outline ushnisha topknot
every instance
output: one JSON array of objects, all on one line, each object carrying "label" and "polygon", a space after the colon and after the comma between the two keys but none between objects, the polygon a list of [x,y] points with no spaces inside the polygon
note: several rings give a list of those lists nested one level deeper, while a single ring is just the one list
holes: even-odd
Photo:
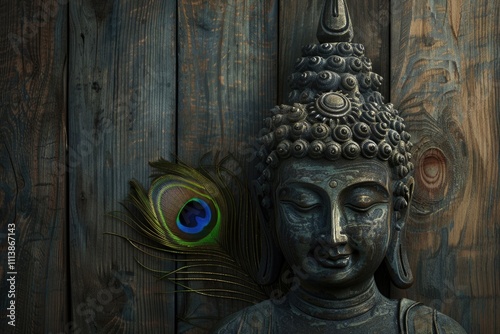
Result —
[{"label": "ushnisha topknot", "polygon": [[302,57],[298,58],[295,65],[295,72],[287,79],[292,90],[288,98],[290,103],[299,103],[306,104],[315,100],[320,93],[332,91],[341,91],[352,99],[360,103],[376,102],[382,106],[384,99],[379,90],[384,79],[372,71],[372,63],[364,54],[364,45],[345,42],[334,43],[312,44],[304,47],[302,51]]},{"label": "ushnisha topknot", "polygon": [[382,83],[382,77],[372,71],[371,61],[365,56],[363,44],[351,43],[352,35],[352,26],[345,1],[326,1],[318,29],[318,38],[321,43],[308,45],[303,48],[301,58],[297,59],[294,72],[289,78],[289,83],[292,89],[289,98],[291,105],[280,105],[272,109],[272,116],[265,119],[265,128],[261,130],[259,141],[261,146],[258,155],[261,160],[257,167],[261,175],[257,180],[262,190],[262,205],[268,208],[272,206],[270,193],[275,171],[281,161],[290,157],[334,160],[363,158],[385,160],[393,170],[395,202],[395,210],[398,211],[407,206],[410,192],[404,181],[412,171],[410,134],[405,131],[404,119],[391,103],[385,104],[379,89]]}]

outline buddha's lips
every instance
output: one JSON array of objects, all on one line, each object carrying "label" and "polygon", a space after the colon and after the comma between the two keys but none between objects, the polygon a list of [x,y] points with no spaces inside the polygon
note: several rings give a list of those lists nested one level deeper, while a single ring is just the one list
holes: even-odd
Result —
[{"label": "buddha's lips", "polygon": [[333,257],[321,258],[318,259],[318,262],[321,266],[329,268],[343,268],[347,266],[349,264],[350,254],[345,254],[341,255],[338,255]]},{"label": "buddha's lips", "polygon": [[314,252],[315,256],[314,257],[320,265],[324,267],[335,268],[341,268],[345,267],[349,264],[349,260],[352,253],[351,249],[348,247],[334,247],[326,249],[323,248],[318,251]]}]

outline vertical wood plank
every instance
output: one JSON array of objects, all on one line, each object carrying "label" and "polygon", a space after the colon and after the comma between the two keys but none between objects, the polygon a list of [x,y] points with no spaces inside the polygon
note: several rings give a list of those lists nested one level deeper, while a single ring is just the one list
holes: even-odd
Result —
[{"label": "vertical wood plank", "polygon": [[[104,1],[82,0],[70,2],[69,134],[69,200],[70,204],[72,309],[75,328],[87,333],[107,332],[148,333],[173,333],[175,329],[175,304],[173,294],[168,292],[172,287],[139,265],[136,260],[149,267],[158,268],[159,263],[135,250],[123,240],[104,233],[108,232],[135,237],[125,225],[107,217],[107,213],[120,209],[119,202],[125,199],[129,190],[128,181],[134,177],[147,187],[151,171],[147,162],[175,152],[176,58],[176,1]],[[160,264],[164,270],[173,269],[170,263]]]},{"label": "vertical wood plank", "polygon": [[[178,155],[180,159],[196,166],[204,153],[220,151],[238,154],[249,166],[253,163],[255,138],[262,125],[262,121],[268,110],[276,104],[277,88],[277,31],[278,1],[237,0],[220,0],[200,1],[180,0],[178,12],[179,71],[178,118]],[[189,294],[186,303],[181,302],[179,309],[183,317],[194,312],[205,319],[197,323],[210,328],[208,318],[222,318],[247,305],[240,303],[205,298]],[[185,323],[179,323],[178,332],[196,332],[192,327]]]},{"label": "vertical wood plank", "polygon": [[[64,171],[66,135],[65,68],[67,53],[67,7],[64,1],[11,1],[0,4],[0,189],[0,333],[25,333],[36,332],[43,328],[47,332],[62,332],[69,320],[68,303],[67,247],[66,181]],[[15,318],[7,317],[12,313],[6,309],[15,301]],[[8,263],[8,251],[15,252],[15,263]],[[15,328],[7,323],[15,319]],[[14,276],[14,281],[6,281]]]},{"label": "vertical wood plank", "polygon": [[252,142],[260,128],[265,112],[276,103],[277,31],[277,1],[233,0],[191,1],[182,0],[179,3],[179,83],[178,154],[182,159],[195,164],[204,153],[214,150],[237,152]]},{"label": "vertical wood plank", "polygon": [[500,51],[496,39],[500,32],[500,5],[497,1],[439,0],[435,1],[394,1],[392,8],[392,60],[393,64],[392,85],[393,101],[403,112],[413,135],[416,188],[407,235],[411,265],[415,274],[416,284],[407,291],[394,291],[394,297],[407,297],[427,303],[458,320],[469,333],[496,333],[500,330],[498,302],[500,294],[499,265],[499,222],[500,216],[499,198],[500,107],[498,102],[500,73],[499,66]]}]

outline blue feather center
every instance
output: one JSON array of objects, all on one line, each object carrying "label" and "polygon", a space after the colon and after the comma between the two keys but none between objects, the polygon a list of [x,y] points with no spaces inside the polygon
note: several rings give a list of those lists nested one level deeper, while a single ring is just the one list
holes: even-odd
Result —
[{"label": "blue feather center", "polygon": [[177,226],[182,232],[190,234],[196,234],[201,232],[209,224],[212,217],[212,213],[210,208],[208,204],[203,200],[198,198],[193,198],[186,202],[179,212],[177,216],[176,222]]}]

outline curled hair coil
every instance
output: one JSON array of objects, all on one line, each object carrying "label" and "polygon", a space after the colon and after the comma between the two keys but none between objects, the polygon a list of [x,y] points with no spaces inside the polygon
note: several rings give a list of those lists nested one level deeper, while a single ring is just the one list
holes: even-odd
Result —
[{"label": "curled hair coil", "polygon": [[360,118],[361,122],[362,121],[369,124],[374,122],[376,121],[376,117],[375,111],[366,109],[363,109]]},{"label": "curled hair coil", "polygon": [[293,76],[292,79],[293,80],[291,84],[294,87],[298,87],[296,88],[302,87],[306,87],[312,85],[315,81],[317,77],[317,73],[312,71],[305,71],[296,76]]},{"label": "curled hair coil", "polygon": [[288,138],[289,135],[291,131],[291,127],[288,125],[280,125],[274,132],[274,136],[276,141],[281,141],[287,138]]},{"label": "curled hair coil", "polygon": [[308,136],[310,132],[310,127],[311,127],[310,123],[305,120],[303,120],[293,124],[291,133],[294,138],[308,137]]},{"label": "curled hair coil", "polygon": [[361,145],[361,152],[363,156],[370,159],[376,157],[378,153],[378,145],[373,141],[368,139],[364,141],[363,141]]},{"label": "curled hair coil", "polygon": [[327,58],[325,66],[326,69],[329,70],[339,73],[345,72],[346,67],[346,63],[345,59],[337,55],[335,55],[328,58]]},{"label": "curled hair coil", "polygon": [[315,85],[318,90],[322,91],[337,90],[337,89],[340,84],[341,80],[340,76],[336,73],[331,71],[322,71],[318,74]]},{"label": "curled hair coil", "polygon": [[365,91],[371,88],[372,88],[372,83],[370,78],[364,74],[360,73],[356,75],[357,79],[357,80],[362,91]]},{"label": "curled hair coil", "polygon": [[398,152],[398,153],[393,154],[391,158],[391,162],[393,166],[399,166],[405,164],[406,160],[405,156]]},{"label": "curled hair coil", "polygon": [[283,120],[283,115],[281,114],[277,114],[273,116],[272,117],[272,122],[274,127],[276,127],[280,126]]},{"label": "curled hair coil", "polygon": [[341,83],[342,83],[342,87],[347,91],[352,91],[356,89],[357,85],[357,81],[356,77],[351,74],[344,74],[340,77],[342,78]]},{"label": "curled hair coil", "polygon": [[403,165],[400,165],[395,168],[397,168],[397,172],[399,177],[402,178],[406,177],[409,173],[410,172],[408,168],[407,167]]},{"label": "curled hair coil", "polygon": [[401,121],[397,120],[392,120],[390,123],[390,127],[400,133],[404,131],[405,130],[405,126]]},{"label": "curled hair coil", "polygon": [[279,160],[278,156],[276,152],[277,151],[272,151],[268,156],[266,159],[266,163],[270,166],[274,168],[275,168],[278,166]]},{"label": "curled hair coil", "polygon": [[345,142],[351,139],[352,137],[352,132],[348,125],[337,125],[333,131],[332,135],[333,139],[341,143]]},{"label": "curled hair coil", "polygon": [[391,157],[393,150],[393,149],[391,145],[384,141],[383,141],[378,144],[378,158],[384,161],[389,159]]},{"label": "curled hair coil", "polygon": [[363,70],[364,72],[368,72],[367,76],[369,76],[371,82],[372,61],[367,57],[363,56],[361,59],[363,63]]},{"label": "curled hair coil", "polygon": [[393,146],[397,146],[399,143],[401,139],[401,137],[399,133],[397,131],[390,129],[388,132],[388,137],[390,141]]},{"label": "curled hair coil", "polygon": [[305,157],[307,155],[309,148],[309,143],[305,140],[301,139],[297,139],[292,145],[292,156],[299,158]]},{"label": "curled hair coil", "polygon": [[351,140],[347,142],[342,145],[342,156],[347,159],[351,160],[355,159],[360,156],[361,149],[359,145],[355,142]]},{"label": "curled hair coil", "polygon": [[308,153],[311,158],[321,158],[326,148],[326,146],[324,142],[320,140],[315,140],[310,144]]},{"label": "curled hair coil", "polygon": [[285,159],[289,157],[290,157],[291,153],[292,142],[291,142],[288,140],[284,140],[278,144],[276,150],[277,153],[280,158]]},{"label": "curled hair coil", "polygon": [[[364,45],[363,45],[359,43],[352,43],[353,51],[354,55],[358,57],[362,57],[364,54],[365,49]],[[366,58],[365,56],[364,58]]]},{"label": "curled hair coil", "polygon": [[299,105],[296,105],[291,108],[289,113],[287,114],[287,118],[291,123],[296,122],[305,118],[307,115],[306,111]]},{"label": "curled hair coil", "polygon": [[352,130],[354,138],[361,141],[362,140],[369,138],[371,134],[371,130],[369,125],[363,122],[358,122],[353,126]]},{"label": "curled hair coil", "polygon": [[323,123],[316,123],[311,126],[311,134],[313,138],[318,139],[323,139],[327,138],[330,134],[330,127]]},{"label": "curled hair coil", "polygon": [[302,52],[304,56],[314,55],[317,49],[317,45],[315,44],[307,44],[309,45],[305,45],[302,49]]},{"label": "curled hair coil", "polygon": [[258,139],[258,143],[262,145],[270,146],[274,141],[274,133],[272,132],[269,133],[263,136]]},{"label": "curled hair coil", "polygon": [[352,72],[356,73],[361,71],[363,67],[363,63],[362,62],[359,58],[355,57],[349,57],[348,60],[348,65]]},{"label": "curled hair coil", "polygon": [[345,57],[353,55],[354,51],[353,48],[350,43],[345,42],[341,42],[337,44],[337,48],[336,48],[339,55],[345,56]]},{"label": "curled hair coil", "polygon": [[341,145],[335,142],[331,142],[326,145],[324,153],[325,157],[329,160],[333,161],[337,160],[341,157],[342,153],[342,149]]},{"label": "curled hair coil", "polygon": [[313,56],[312,58],[311,56],[308,60],[307,66],[309,70],[314,71],[321,71],[323,68],[325,62],[324,58],[323,58],[319,56]]},{"label": "curled hair coil", "polygon": [[375,73],[372,72],[370,75],[372,83],[373,83],[376,88],[380,88],[381,87],[383,82],[383,78],[379,75]]},{"label": "curled hair coil", "polygon": [[[382,109],[377,113],[376,119],[381,123],[390,124],[391,119],[391,115],[387,111],[383,111],[383,106],[378,108]],[[375,101],[375,104],[376,102],[378,107],[379,106],[381,105]]]},{"label": "curled hair coil", "polygon": [[296,59],[294,68],[297,72],[301,72],[307,69],[308,65],[308,58],[306,57],[300,57]]},{"label": "curled hair coil", "polygon": [[386,123],[374,123],[372,124],[371,125],[371,130],[374,137],[380,140],[384,139],[387,133],[388,127]]},{"label": "curled hair coil", "polygon": [[331,43],[323,43],[319,45],[317,49],[318,54],[322,55],[323,56],[328,56],[334,54],[335,54],[336,51],[335,44]]},{"label": "curled hair coil", "polygon": [[313,101],[316,94],[315,91],[312,90],[308,88],[305,88],[301,93],[299,97],[299,102],[305,104],[310,103],[308,102]]},{"label": "curled hair coil", "polygon": [[406,142],[410,140],[411,139],[411,135],[407,132],[406,131],[402,131],[401,134],[401,138],[404,139],[402,140]]}]

